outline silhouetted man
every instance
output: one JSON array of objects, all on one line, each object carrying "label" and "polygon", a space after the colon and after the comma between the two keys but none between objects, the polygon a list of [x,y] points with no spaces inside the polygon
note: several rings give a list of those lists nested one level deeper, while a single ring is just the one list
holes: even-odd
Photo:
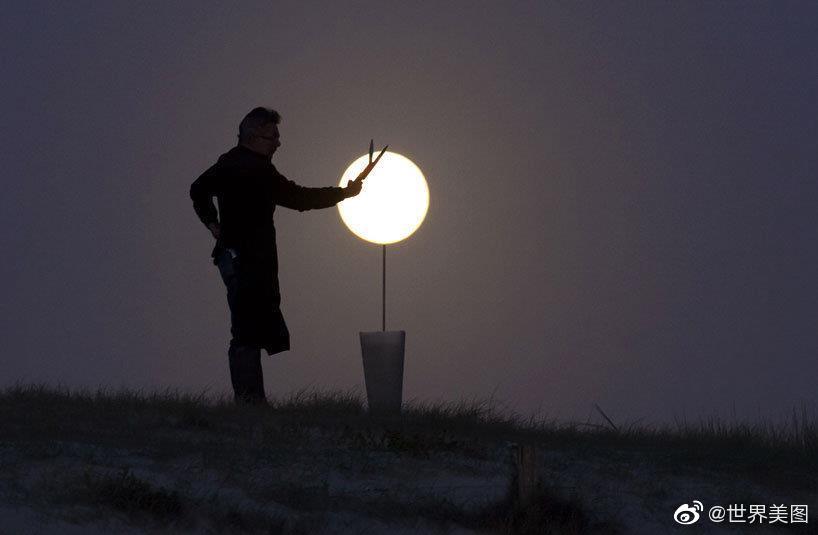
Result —
[{"label": "silhouetted man", "polygon": [[[261,362],[261,348],[270,355],[290,349],[289,333],[280,309],[277,253],[273,217],[276,205],[301,211],[332,207],[342,200],[359,194],[368,169],[344,187],[310,188],[300,186],[282,176],[271,163],[271,158],[280,144],[278,125],[281,117],[275,110],[259,107],[251,110],[240,123],[238,145],[219,157],[218,161],[192,183],[190,193],[196,213],[217,240],[212,255],[227,289],[227,298],[231,316],[231,339],[228,352],[230,373],[236,402],[266,403]],[[218,201],[218,213],[213,202],[214,195]]]}]

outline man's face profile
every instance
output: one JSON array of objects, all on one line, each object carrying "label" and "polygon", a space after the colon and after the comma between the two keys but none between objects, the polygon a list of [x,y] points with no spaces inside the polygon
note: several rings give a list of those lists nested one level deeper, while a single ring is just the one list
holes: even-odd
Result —
[{"label": "man's face profile", "polygon": [[258,150],[258,152],[262,152],[269,157],[273,155],[277,148],[281,145],[278,125],[273,123],[269,123],[257,128],[254,132],[252,139]]}]

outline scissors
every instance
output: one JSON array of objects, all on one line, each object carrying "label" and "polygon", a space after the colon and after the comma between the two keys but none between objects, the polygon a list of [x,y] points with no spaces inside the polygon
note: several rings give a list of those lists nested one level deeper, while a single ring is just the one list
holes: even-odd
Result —
[{"label": "scissors", "polygon": [[356,180],[360,180],[361,181],[366,178],[387,150],[388,144],[383,148],[373,162],[374,143],[374,139],[371,139],[369,149],[369,162],[361,173]]}]

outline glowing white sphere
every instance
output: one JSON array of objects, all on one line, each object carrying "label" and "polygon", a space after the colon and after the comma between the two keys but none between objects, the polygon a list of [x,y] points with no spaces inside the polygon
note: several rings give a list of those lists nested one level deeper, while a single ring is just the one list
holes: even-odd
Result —
[{"label": "glowing white sphere", "polygon": [[[429,204],[429,191],[425,178],[420,170],[411,160],[397,153],[387,151],[365,180],[360,194],[344,200],[337,205],[342,220],[353,233],[364,240],[379,244],[391,244],[407,238],[419,227],[426,215]],[[343,174],[339,185],[344,188],[349,180],[354,180],[367,165],[369,154],[357,158]]]}]

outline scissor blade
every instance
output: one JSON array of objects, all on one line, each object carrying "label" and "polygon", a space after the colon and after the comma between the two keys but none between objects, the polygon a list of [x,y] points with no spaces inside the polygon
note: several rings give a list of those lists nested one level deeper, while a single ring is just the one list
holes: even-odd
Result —
[{"label": "scissor blade", "polygon": [[360,176],[360,180],[365,179],[374,168],[386,151],[388,144],[379,154],[375,160],[371,162],[365,167]]},{"label": "scissor blade", "polygon": [[369,163],[371,163],[372,162],[374,146],[374,139],[371,139],[369,149]]},{"label": "scissor blade", "polygon": [[386,145],[382,150],[372,164],[374,168],[374,165],[379,161],[386,151],[388,147],[388,145]]}]

